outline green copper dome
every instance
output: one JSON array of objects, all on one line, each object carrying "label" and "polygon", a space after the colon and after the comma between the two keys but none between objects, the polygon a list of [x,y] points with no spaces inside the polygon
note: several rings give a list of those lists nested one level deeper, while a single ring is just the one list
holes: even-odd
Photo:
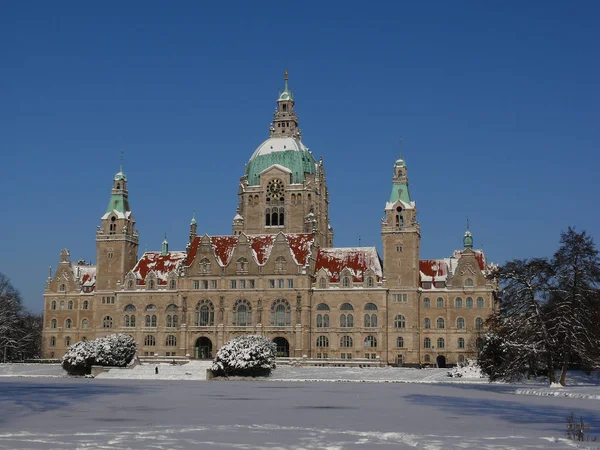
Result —
[{"label": "green copper dome", "polygon": [[246,167],[246,173],[248,185],[253,186],[260,184],[260,174],[265,170],[274,165],[279,165],[284,167],[291,171],[291,184],[301,184],[305,179],[305,174],[314,174],[316,171],[316,162],[313,156],[307,147],[296,137],[272,137],[263,142],[257,149],[252,156]]}]

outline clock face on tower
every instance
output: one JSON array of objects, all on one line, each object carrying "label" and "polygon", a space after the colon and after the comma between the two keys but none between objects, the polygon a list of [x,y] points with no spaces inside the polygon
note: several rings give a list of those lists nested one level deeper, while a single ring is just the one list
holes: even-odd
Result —
[{"label": "clock face on tower", "polygon": [[282,181],[278,179],[274,179],[269,182],[267,186],[267,193],[273,196],[277,196],[281,194],[283,191],[283,183]]}]

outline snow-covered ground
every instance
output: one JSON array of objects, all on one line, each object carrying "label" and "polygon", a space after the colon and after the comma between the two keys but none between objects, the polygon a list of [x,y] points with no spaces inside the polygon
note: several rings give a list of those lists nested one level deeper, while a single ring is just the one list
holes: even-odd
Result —
[{"label": "snow-covered ground", "polygon": [[[141,379],[164,380],[206,380],[206,372],[213,364],[209,361],[191,361],[183,365],[175,365],[166,363],[158,364],[146,364],[138,365],[131,369],[125,368],[110,369],[109,371],[100,374],[95,378],[106,379]],[[158,374],[155,372],[158,367]]]},{"label": "snow-covered ground", "polygon": [[600,402],[578,399],[513,395],[504,385],[482,384],[311,383],[258,381],[254,382],[234,381],[225,382],[126,380],[71,378],[5,378],[0,381],[0,449],[208,449],[326,449],[331,450],[388,448],[393,449],[417,448],[431,450],[454,449],[496,450],[501,449],[598,449],[594,442],[579,443],[565,439],[566,416],[572,413],[590,425],[591,436],[600,436]]},{"label": "snow-covered ground", "polygon": [[5,364],[0,364],[0,377],[62,377],[67,376],[65,371],[62,368],[60,364],[51,364],[21,363],[15,364],[7,363]]}]

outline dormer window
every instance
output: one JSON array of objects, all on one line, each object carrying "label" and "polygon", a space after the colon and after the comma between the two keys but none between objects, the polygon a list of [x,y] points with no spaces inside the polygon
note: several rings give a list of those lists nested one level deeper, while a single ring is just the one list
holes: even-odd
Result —
[{"label": "dormer window", "polygon": [[350,287],[350,277],[346,276],[344,276],[342,280],[342,283],[343,287]]},{"label": "dormer window", "polygon": [[464,283],[464,286],[467,287],[473,287],[474,285],[473,279],[467,278]]}]

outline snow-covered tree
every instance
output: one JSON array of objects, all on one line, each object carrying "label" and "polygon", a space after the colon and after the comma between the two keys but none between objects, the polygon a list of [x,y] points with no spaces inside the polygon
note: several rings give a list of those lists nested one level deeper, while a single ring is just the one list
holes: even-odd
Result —
[{"label": "snow-covered tree", "polygon": [[71,346],[62,359],[62,366],[70,375],[84,375],[90,373],[92,365],[124,367],[133,359],[136,351],[136,345],[134,339],[129,335],[120,333],[107,336],[90,341],[79,341]]},{"label": "snow-covered tree", "polygon": [[41,346],[41,317],[27,312],[23,306],[21,296],[18,290],[14,288],[9,279],[4,274],[0,273],[0,360],[5,362],[8,361],[39,357]]},{"label": "snow-covered tree", "polygon": [[215,376],[268,376],[275,367],[275,357],[276,347],[274,343],[264,336],[256,335],[245,335],[229,341],[220,348],[213,362],[212,371]]},{"label": "snow-covered tree", "polygon": [[598,366],[600,355],[600,329],[598,295],[598,289],[600,285],[600,259],[592,238],[584,231],[579,233],[570,227],[567,231],[561,234],[560,247],[552,259],[553,281],[549,305],[550,315],[549,325],[557,342],[557,352],[560,358],[561,369],[560,384],[564,385],[568,369],[571,363],[576,361],[586,368],[591,369]]}]

